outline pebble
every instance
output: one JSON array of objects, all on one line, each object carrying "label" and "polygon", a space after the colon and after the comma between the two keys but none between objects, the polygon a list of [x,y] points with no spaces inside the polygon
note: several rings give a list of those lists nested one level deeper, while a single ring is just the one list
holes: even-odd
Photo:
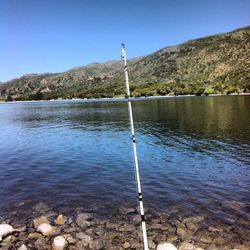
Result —
[{"label": "pebble", "polygon": [[179,250],[196,250],[195,246],[190,243],[184,242],[183,242],[179,248]]},{"label": "pebble", "polygon": [[122,248],[127,249],[131,247],[129,246],[131,246],[129,242],[126,242],[122,244]]},{"label": "pebble", "polygon": [[7,224],[0,224],[0,242],[2,241],[3,237],[7,236],[9,234],[13,233],[15,231],[13,227],[11,225]]},{"label": "pebble", "polygon": [[[3,242],[0,249],[6,250],[15,245],[17,250],[34,249],[32,248],[47,250],[66,250],[91,249],[96,250],[107,249],[111,250],[132,249],[140,249],[142,243],[137,234],[137,226],[140,222],[140,216],[137,215],[135,210],[130,208],[122,208],[123,213],[110,215],[109,217],[99,218],[94,214],[86,213],[81,213],[76,216],[76,221],[69,222],[70,216],[66,219],[65,215],[48,212],[39,217],[32,220],[30,217],[15,224],[9,219],[4,219],[0,220],[5,224],[0,224],[0,230],[2,225],[7,225],[11,224],[16,225],[15,234],[8,233],[1,235]],[[180,214],[174,215],[163,215],[150,210],[148,225],[148,229],[149,236],[148,241],[149,249],[166,250],[176,250],[175,244],[179,245],[179,250],[234,250],[249,250],[249,234],[245,231],[244,224],[238,222],[237,227],[232,225],[228,226],[223,221],[221,224],[215,223],[209,226],[209,221],[204,221],[204,216],[198,216],[186,217]],[[49,237],[54,236],[54,241]],[[64,241],[65,245],[59,243]],[[71,218],[75,218],[73,213]],[[201,248],[195,247],[196,244]],[[241,217],[246,221],[248,219]],[[61,212],[66,213],[63,209]],[[237,222],[241,221],[236,218]],[[57,236],[60,231],[61,235]],[[58,227],[54,227],[57,223]],[[155,246],[158,242],[158,247]]]},{"label": "pebble", "polygon": [[179,237],[184,241],[188,241],[191,237],[191,232],[187,229],[180,227],[178,227],[176,232]]},{"label": "pebble", "polygon": [[28,239],[32,239],[30,240],[34,239],[38,239],[41,235],[41,234],[37,232],[32,232],[34,233],[30,233],[28,236]]},{"label": "pebble", "polygon": [[63,215],[61,214],[59,215],[58,216],[55,222],[55,223],[59,225],[63,225],[65,223],[65,219]]},{"label": "pebble", "polygon": [[125,214],[134,213],[136,211],[135,208],[129,207],[123,207],[119,208],[120,213]]},{"label": "pebble", "polygon": [[28,250],[26,246],[23,244],[16,250]]},{"label": "pebble", "polygon": [[13,235],[10,235],[6,237],[3,241],[4,243],[8,245],[13,243],[16,239]]},{"label": "pebble", "polygon": [[79,233],[77,233],[76,236],[78,239],[81,239],[81,242],[83,246],[87,246],[91,248],[93,243],[93,239],[92,237],[81,232]]},{"label": "pebble", "polygon": [[104,248],[104,246],[105,246],[103,241],[99,239],[95,239],[97,240],[94,240],[92,244],[92,248],[95,250],[100,250]]},{"label": "pebble", "polygon": [[46,242],[44,238],[45,237],[40,236],[42,237],[40,237],[36,240],[34,244],[35,244],[35,246],[39,249],[43,249],[46,244]]},{"label": "pebble", "polygon": [[28,227],[25,226],[21,227],[15,228],[15,231],[18,232],[25,232],[27,228]]},{"label": "pebble", "polygon": [[178,250],[173,244],[169,243],[162,243],[164,244],[160,244],[157,246],[157,250]]},{"label": "pebble", "polygon": [[217,245],[221,245],[225,244],[227,240],[224,238],[220,237],[216,237],[213,241],[214,244]]},{"label": "pebble", "polygon": [[63,238],[65,237],[59,236],[58,236],[54,238],[52,246],[52,250],[65,250],[67,248],[68,244],[68,242]]},{"label": "pebble", "polygon": [[206,250],[220,250],[213,244],[209,245],[209,246],[204,249]]},{"label": "pebble", "polygon": [[44,216],[40,216],[42,217],[35,218],[33,221],[34,226],[37,230],[38,228],[41,224],[47,223],[45,224],[49,224],[49,223],[48,219]]},{"label": "pebble", "polygon": [[76,244],[77,240],[71,236],[68,236],[67,239],[68,243],[71,244]]},{"label": "pebble", "polygon": [[202,216],[191,216],[193,217],[185,218],[183,221],[183,223],[192,222],[193,223],[197,223],[202,222],[205,218]]},{"label": "pebble", "polygon": [[237,244],[239,245],[235,245],[234,248],[234,249],[243,250],[249,250],[249,246],[241,245],[243,244]]},{"label": "pebble", "polygon": [[86,228],[90,226],[90,222],[88,221],[87,221],[90,217],[89,218],[88,214],[82,213],[78,215],[76,219],[76,223],[80,226],[84,228]]},{"label": "pebble", "polygon": [[44,223],[40,225],[37,229],[38,232],[40,232],[45,236],[52,236],[56,234],[55,228],[50,225],[51,224]]},{"label": "pebble", "polygon": [[223,232],[223,229],[219,228],[212,227],[208,227],[208,231],[211,232]]}]

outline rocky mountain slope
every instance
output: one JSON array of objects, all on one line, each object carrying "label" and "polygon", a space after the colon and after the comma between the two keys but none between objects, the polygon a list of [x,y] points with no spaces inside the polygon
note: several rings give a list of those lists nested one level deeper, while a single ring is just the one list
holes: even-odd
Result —
[{"label": "rocky mountain slope", "polygon": [[[219,93],[250,93],[250,26],[231,32],[198,39],[192,40],[177,46],[164,48],[156,52],[146,56],[129,60],[128,64],[132,95],[135,96],[196,94],[197,95]],[[120,60],[103,63],[96,63],[85,66],[72,69],[63,73],[51,74],[31,74],[22,76],[21,78],[12,80],[0,85],[0,100],[31,100],[61,98],[90,98],[111,97],[124,95],[124,85],[123,62]]]}]

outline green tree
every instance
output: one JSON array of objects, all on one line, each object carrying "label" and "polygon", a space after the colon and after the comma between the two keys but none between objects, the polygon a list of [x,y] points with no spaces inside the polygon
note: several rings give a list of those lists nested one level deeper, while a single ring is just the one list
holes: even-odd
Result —
[{"label": "green tree", "polygon": [[204,93],[206,95],[210,95],[214,93],[214,89],[213,89],[212,85],[208,85],[205,90]]}]

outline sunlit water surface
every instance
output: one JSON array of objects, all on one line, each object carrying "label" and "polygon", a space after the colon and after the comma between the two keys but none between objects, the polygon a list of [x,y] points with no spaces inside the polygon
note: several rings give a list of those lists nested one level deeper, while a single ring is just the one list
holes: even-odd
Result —
[{"label": "sunlit water surface", "polygon": [[[136,205],[136,191],[127,106],[125,101],[99,102],[65,102],[6,103],[0,105],[0,215],[30,213],[31,207],[41,201],[49,205],[52,209],[69,211],[77,207],[83,207],[89,210],[95,206],[101,212],[109,212],[115,207]],[[227,96],[223,97],[195,97],[151,99],[133,101],[134,119],[137,139],[138,153],[145,207],[165,211],[174,206],[189,214],[200,214],[214,219],[225,220],[234,217],[249,216],[250,200],[250,96]],[[239,210],[231,210],[222,204],[229,201],[236,201],[243,205]],[[23,209],[18,209],[21,203]]]}]

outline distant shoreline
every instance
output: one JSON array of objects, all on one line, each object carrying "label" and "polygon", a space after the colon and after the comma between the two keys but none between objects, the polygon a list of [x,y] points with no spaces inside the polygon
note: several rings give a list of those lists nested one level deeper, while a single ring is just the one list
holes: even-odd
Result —
[{"label": "distant shoreline", "polygon": [[[124,97],[114,97],[112,98],[94,98],[86,99],[88,98],[80,99],[82,98],[64,99],[60,99],[40,100],[36,100],[16,101],[0,101],[0,105],[2,103],[24,103],[43,102],[79,102],[77,101],[86,102],[98,102],[107,101],[105,102],[112,101],[125,101],[128,99]],[[250,96],[250,93],[234,93],[232,94],[219,94],[203,95],[199,96],[195,95],[166,95],[162,96],[160,95],[156,96],[138,97],[132,97],[130,98],[137,101],[142,100],[146,100],[151,99],[149,100],[155,99],[172,98],[176,98],[195,97],[209,97],[228,96]]]}]

